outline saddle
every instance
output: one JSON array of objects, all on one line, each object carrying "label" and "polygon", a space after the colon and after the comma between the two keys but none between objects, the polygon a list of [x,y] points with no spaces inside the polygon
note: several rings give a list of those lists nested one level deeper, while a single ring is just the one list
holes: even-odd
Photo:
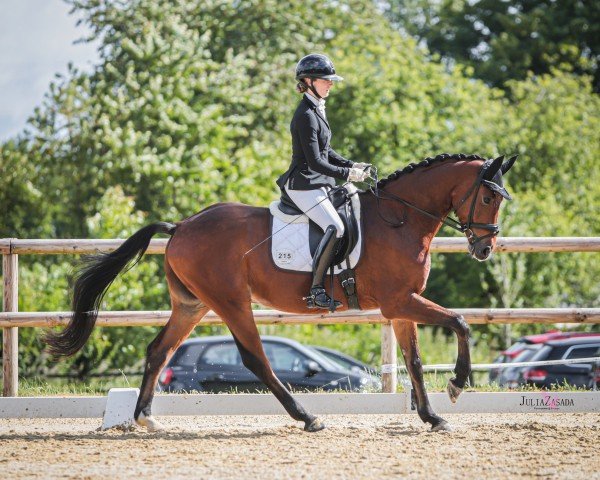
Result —
[{"label": "saddle", "polygon": [[[346,187],[338,187],[331,191],[329,198],[340,217],[344,225],[344,235],[339,246],[333,262],[334,265],[341,264],[350,254],[352,250],[357,244],[359,235],[359,227],[357,219],[354,213],[352,202],[352,196],[358,192],[355,188],[351,193]],[[309,246],[312,258],[320,241],[324,234],[323,230],[314,222],[309,219]],[[296,207],[294,203],[283,189],[278,208],[284,214],[293,216],[304,215],[302,211]]]},{"label": "saddle", "polygon": [[[272,231],[271,246],[272,258],[277,268],[286,270],[312,272],[312,259],[319,243],[324,234],[323,230],[300,210],[295,205],[286,193],[282,191],[281,199],[272,203],[269,208],[272,215]],[[331,266],[331,273],[337,274],[348,299],[348,307],[359,309],[355,288],[355,276],[353,270],[359,260],[362,248],[362,237],[360,217],[361,209],[356,187],[350,185],[346,187],[338,187],[331,191],[329,198],[336,209],[345,227],[344,236],[341,241]]]}]

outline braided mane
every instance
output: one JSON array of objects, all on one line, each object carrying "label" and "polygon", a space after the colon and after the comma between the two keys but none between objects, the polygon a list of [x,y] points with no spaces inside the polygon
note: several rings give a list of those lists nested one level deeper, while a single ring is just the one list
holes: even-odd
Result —
[{"label": "braided mane", "polygon": [[390,181],[395,180],[401,176],[412,172],[416,169],[433,165],[435,163],[450,160],[465,160],[469,161],[476,160],[487,160],[475,154],[467,155],[462,153],[454,154],[443,153],[433,157],[428,157],[418,163],[412,163],[401,169],[395,171],[385,178],[378,181],[377,186],[378,188],[382,188]]}]

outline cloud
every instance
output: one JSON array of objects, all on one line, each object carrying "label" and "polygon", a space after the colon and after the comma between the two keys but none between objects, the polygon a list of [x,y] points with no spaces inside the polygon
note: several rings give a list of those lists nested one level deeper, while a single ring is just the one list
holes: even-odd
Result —
[{"label": "cloud", "polygon": [[56,73],[66,73],[69,61],[81,69],[90,69],[92,65],[98,61],[97,45],[73,43],[89,33],[84,25],[76,26],[77,17],[68,14],[70,7],[61,0],[1,0],[0,5],[0,142],[24,130],[27,118],[32,114],[35,107],[41,104],[43,97]]}]

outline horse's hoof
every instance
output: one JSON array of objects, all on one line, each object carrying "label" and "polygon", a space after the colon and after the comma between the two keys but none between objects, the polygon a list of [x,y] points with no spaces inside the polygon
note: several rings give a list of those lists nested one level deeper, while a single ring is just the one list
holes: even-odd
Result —
[{"label": "horse's hoof", "polygon": [[432,426],[431,431],[434,432],[451,431],[453,430],[449,423],[444,420],[441,421],[441,422],[434,426]]},{"label": "horse's hoof", "polygon": [[325,428],[325,425],[320,419],[316,418],[311,422],[305,424],[304,430],[308,432],[316,432],[321,430]]},{"label": "horse's hoof", "polygon": [[150,432],[155,432],[165,430],[165,427],[152,416],[146,416],[141,412],[139,416],[136,420],[136,423],[141,426],[146,428]]},{"label": "horse's hoof", "polygon": [[456,403],[457,400],[463,389],[459,387],[454,383],[455,379],[456,378],[452,378],[448,380],[447,388],[447,392],[452,403]]}]

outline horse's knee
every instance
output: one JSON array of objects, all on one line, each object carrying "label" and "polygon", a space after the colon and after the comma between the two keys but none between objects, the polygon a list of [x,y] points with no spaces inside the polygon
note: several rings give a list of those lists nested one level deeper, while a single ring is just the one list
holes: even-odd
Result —
[{"label": "horse's knee", "polygon": [[470,325],[465,321],[464,316],[456,314],[452,319],[452,327],[455,332],[459,335],[467,339],[470,337]]}]

